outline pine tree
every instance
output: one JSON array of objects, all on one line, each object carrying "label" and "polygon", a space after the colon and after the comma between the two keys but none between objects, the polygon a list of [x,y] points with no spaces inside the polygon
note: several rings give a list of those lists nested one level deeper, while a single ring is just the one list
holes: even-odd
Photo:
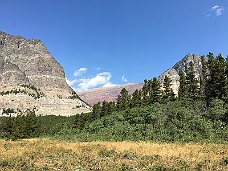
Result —
[{"label": "pine tree", "polygon": [[[225,91],[224,98],[223,98],[226,103],[228,104],[228,55],[225,61]],[[228,111],[227,112],[228,114]]]},{"label": "pine tree", "polygon": [[207,71],[206,60],[204,56],[202,56],[200,57],[201,61],[202,67],[201,73],[199,79],[200,79],[199,83],[200,81],[200,93],[201,99],[205,101],[206,99],[206,90],[207,86],[206,88],[207,76]]},{"label": "pine tree", "polygon": [[222,99],[226,93],[226,64],[225,60],[222,55],[223,54],[220,54],[215,58],[212,53],[209,53],[208,55],[208,59],[207,66],[209,73],[207,81],[207,98],[208,104],[212,99],[217,98]]},{"label": "pine tree", "polygon": [[153,78],[153,80],[149,80],[149,104],[153,104],[155,102],[160,102],[161,100],[162,93],[161,90],[161,85],[157,78]]},{"label": "pine tree", "polygon": [[108,110],[108,114],[112,114],[113,112],[117,111],[116,105],[115,102],[111,101],[110,103],[109,101]]},{"label": "pine tree", "polygon": [[142,90],[142,96],[143,106],[147,106],[149,103],[149,95],[148,97],[149,93],[149,81],[145,79],[144,82],[144,84]]},{"label": "pine tree", "polygon": [[216,83],[217,83],[216,85],[218,97],[219,99],[223,99],[223,98],[226,93],[226,89],[225,91],[226,87],[226,62],[221,53],[216,57],[217,62],[216,65],[216,69],[217,73],[216,76],[215,80],[216,78]]},{"label": "pine tree", "polygon": [[163,99],[168,100],[174,100],[175,99],[175,95],[171,87],[171,84],[172,80],[166,75],[164,80],[163,89],[164,87],[164,92]]},{"label": "pine tree", "polygon": [[129,107],[130,97],[127,90],[125,89],[127,88],[123,88],[118,96],[117,101],[117,110],[120,111],[127,109]]},{"label": "pine tree", "polygon": [[186,94],[186,78],[185,73],[181,70],[179,74],[180,77],[179,82],[180,84],[178,90],[178,98],[185,98]]},{"label": "pine tree", "polygon": [[194,63],[191,61],[189,64],[188,73],[186,75],[186,81],[187,95],[190,99],[195,100],[199,99],[199,82],[196,77],[194,69]]},{"label": "pine tree", "polygon": [[206,95],[207,103],[209,106],[209,102],[213,99],[211,98],[216,97],[216,93],[215,95],[213,84],[214,86],[215,80],[214,76],[215,70],[215,58],[213,54],[214,53],[209,52],[209,54],[207,56],[208,60],[207,61],[208,77],[207,76],[206,86],[205,91],[206,89]]},{"label": "pine tree", "polygon": [[143,91],[141,91],[137,89],[136,89],[132,95],[130,102],[130,108],[139,107],[141,107],[142,103],[142,101],[141,98],[142,100],[141,93]]},{"label": "pine tree", "polygon": [[92,117],[94,120],[98,118],[100,118],[101,112],[101,105],[99,101],[98,103],[93,105],[92,116]]},{"label": "pine tree", "polygon": [[102,104],[100,117],[102,117],[108,115],[109,109],[109,103],[105,101],[103,101]]}]

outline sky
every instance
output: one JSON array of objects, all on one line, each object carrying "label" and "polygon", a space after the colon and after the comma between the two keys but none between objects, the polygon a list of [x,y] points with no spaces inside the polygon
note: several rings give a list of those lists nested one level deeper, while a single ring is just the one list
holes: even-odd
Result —
[{"label": "sky", "polygon": [[143,82],[144,78],[148,80],[158,76],[171,67],[189,53],[206,56],[210,51],[216,56],[221,52],[225,58],[228,54],[228,0],[129,0],[20,0],[0,0],[0,30],[12,35],[20,35],[27,39],[33,38],[41,40],[51,54],[61,65],[64,69],[67,82],[74,90],[79,91],[100,87],[119,85],[129,83]]}]

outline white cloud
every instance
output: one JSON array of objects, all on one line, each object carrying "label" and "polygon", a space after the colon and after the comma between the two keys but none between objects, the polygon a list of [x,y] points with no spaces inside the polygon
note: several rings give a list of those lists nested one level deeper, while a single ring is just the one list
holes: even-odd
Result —
[{"label": "white cloud", "polygon": [[116,85],[112,83],[111,80],[111,76],[112,76],[110,72],[101,72],[103,73],[98,73],[95,77],[89,78],[84,78],[71,80],[67,79],[66,80],[69,86],[71,86],[75,91],[79,91],[86,90],[98,87],[107,87]]},{"label": "white cloud", "polygon": [[79,76],[83,74],[87,71],[87,68],[80,68],[80,69],[74,72],[74,76]]},{"label": "white cloud", "polygon": [[123,75],[121,79],[122,81],[127,82],[127,80],[125,76]]},{"label": "white cloud", "polygon": [[222,14],[224,10],[224,8],[220,6],[216,5],[214,6],[209,10],[210,12],[210,14],[206,15],[207,18],[212,16],[214,17],[218,16],[217,17],[222,15]]},{"label": "white cloud", "polygon": [[214,10],[220,7],[217,5],[216,5],[212,7],[211,10]]},{"label": "white cloud", "polygon": [[103,87],[110,87],[115,86],[117,85],[110,82],[108,82],[108,83],[103,85]]},{"label": "white cloud", "polygon": [[69,86],[72,86],[77,82],[76,79],[72,80],[70,80],[66,78],[66,81]]}]

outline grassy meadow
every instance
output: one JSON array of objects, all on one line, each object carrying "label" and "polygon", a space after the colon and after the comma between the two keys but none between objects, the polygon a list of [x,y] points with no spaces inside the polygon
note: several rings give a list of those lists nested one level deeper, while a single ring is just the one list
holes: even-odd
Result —
[{"label": "grassy meadow", "polygon": [[228,144],[191,143],[166,143],[140,142],[125,141],[121,142],[110,142],[106,141],[102,142],[73,142],[38,138],[36,139],[27,139],[15,141],[10,141],[0,140],[0,170],[81,170],[228,170]]}]

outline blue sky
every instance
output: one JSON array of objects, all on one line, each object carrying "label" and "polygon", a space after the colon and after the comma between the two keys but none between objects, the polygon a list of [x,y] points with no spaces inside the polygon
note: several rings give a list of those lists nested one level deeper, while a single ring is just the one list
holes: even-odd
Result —
[{"label": "blue sky", "polygon": [[26,38],[33,38],[40,39],[45,45],[54,58],[63,66],[66,74],[67,82],[77,91],[98,87],[116,85],[135,82],[143,82],[144,79],[151,79],[160,75],[167,69],[171,67],[189,53],[200,55],[207,55],[209,51],[217,55],[222,52],[224,56],[228,56],[228,0],[129,0],[26,0],[0,0],[1,11],[0,20],[0,30],[13,35],[20,35]]}]

